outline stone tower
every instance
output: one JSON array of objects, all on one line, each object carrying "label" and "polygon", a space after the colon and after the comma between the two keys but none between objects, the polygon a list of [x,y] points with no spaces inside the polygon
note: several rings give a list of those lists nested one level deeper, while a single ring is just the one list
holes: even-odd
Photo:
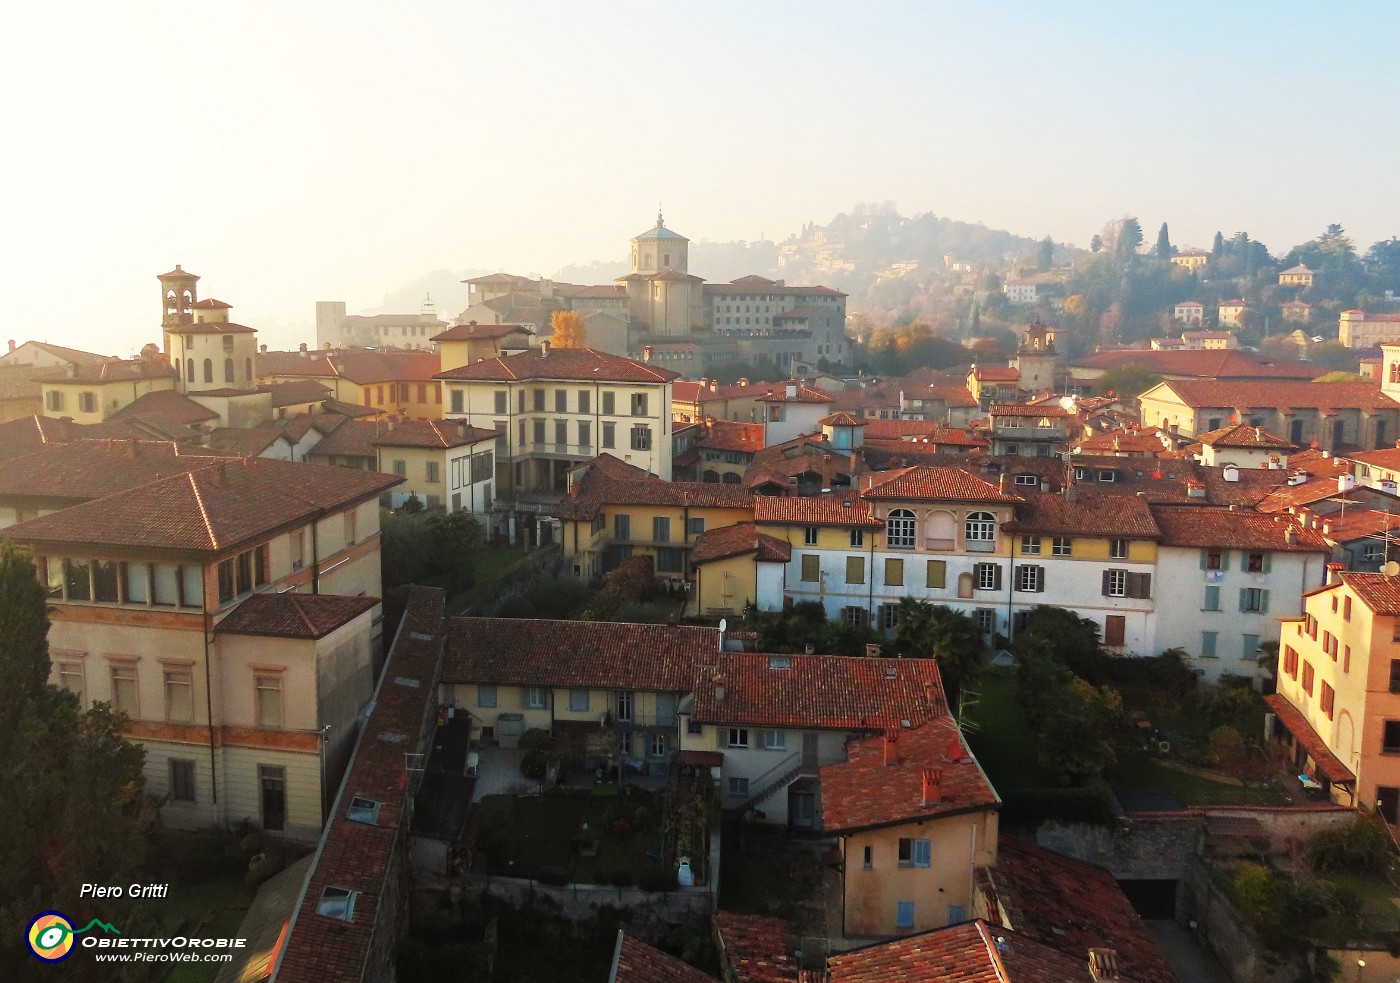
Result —
[{"label": "stone tower", "polygon": [[172,331],[193,321],[193,308],[197,300],[197,283],[200,276],[184,271],[178,263],[173,270],[158,276],[162,292],[162,311],[163,351],[170,353],[170,336]]},{"label": "stone tower", "polygon": [[1055,392],[1055,374],[1058,356],[1055,346],[1055,329],[1038,320],[1027,326],[1012,364],[1020,373],[1019,388],[1032,393]]}]

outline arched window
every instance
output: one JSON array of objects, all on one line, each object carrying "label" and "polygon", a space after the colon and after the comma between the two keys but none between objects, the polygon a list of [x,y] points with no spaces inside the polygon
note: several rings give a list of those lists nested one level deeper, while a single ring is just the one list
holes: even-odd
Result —
[{"label": "arched window", "polygon": [[916,541],[916,521],[914,513],[910,510],[904,509],[895,509],[890,512],[887,521],[887,529],[886,538],[888,547],[894,549],[914,549]]},{"label": "arched window", "polygon": [[969,551],[990,552],[994,549],[996,526],[995,516],[991,513],[983,512],[968,513],[965,524],[965,533],[966,547]]},{"label": "arched window", "polygon": [[187,382],[191,383],[195,382],[195,364],[193,358],[188,358],[186,361],[186,372]]},{"label": "arched window", "polygon": [[224,359],[224,382],[231,383],[235,382],[234,360],[231,358]]},{"label": "arched window", "polygon": [[213,383],[214,379],[213,368],[213,363],[211,359],[205,359],[203,362],[203,377],[205,383]]},{"label": "arched window", "polygon": [[741,480],[741,476],[732,472],[725,472],[722,477],[722,483],[731,484],[738,484]]},{"label": "arched window", "polygon": [[245,359],[245,382],[250,383],[253,381],[253,363],[251,357]]},{"label": "arched window", "polygon": [[702,481],[708,483],[720,483],[720,476],[718,472],[714,470],[706,470],[702,476]]}]

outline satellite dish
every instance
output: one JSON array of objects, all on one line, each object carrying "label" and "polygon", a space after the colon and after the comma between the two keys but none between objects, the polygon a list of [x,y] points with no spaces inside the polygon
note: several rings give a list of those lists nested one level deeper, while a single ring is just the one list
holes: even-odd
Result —
[{"label": "satellite dish", "polygon": [[[719,623],[719,631],[723,633],[727,631],[727,619],[722,618]],[[1396,564],[1397,570],[1400,570],[1400,564]]]},{"label": "satellite dish", "polygon": [[1400,573],[1400,562],[1393,561],[1389,561],[1382,566],[1381,573],[1388,577],[1393,577]]}]

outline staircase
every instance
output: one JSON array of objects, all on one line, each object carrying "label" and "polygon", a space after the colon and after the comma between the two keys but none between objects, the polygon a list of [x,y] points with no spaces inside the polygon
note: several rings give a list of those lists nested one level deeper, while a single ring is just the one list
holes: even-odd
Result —
[{"label": "staircase", "polygon": [[736,810],[741,814],[746,813],[771,797],[802,774],[815,772],[815,765],[804,763],[801,751],[791,754],[757,779],[750,780],[750,794]]}]

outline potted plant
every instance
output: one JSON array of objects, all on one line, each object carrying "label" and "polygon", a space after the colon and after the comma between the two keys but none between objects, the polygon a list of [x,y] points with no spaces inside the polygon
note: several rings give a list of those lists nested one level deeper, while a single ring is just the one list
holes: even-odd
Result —
[{"label": "potted plant", "polygon": [[585,823],[579,830],[574,839],[575,844],[581,857],[592,857],[597,855],[600,837],[597,830],[591,828]]}]

